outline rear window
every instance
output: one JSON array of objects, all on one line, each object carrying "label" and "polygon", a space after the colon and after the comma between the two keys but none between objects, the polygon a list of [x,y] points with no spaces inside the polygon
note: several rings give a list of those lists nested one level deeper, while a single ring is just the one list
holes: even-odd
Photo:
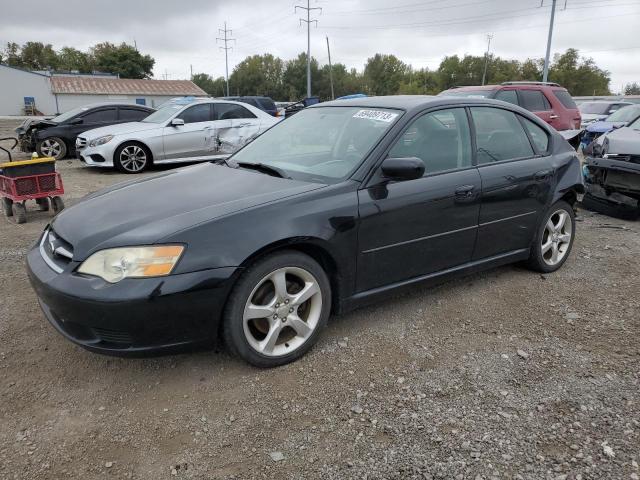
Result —
[{"label": "rear window", "polygon": [[264,98],[259,98],[257,99],[263,109],[268,110],[276,110],[276,106],[272,99],[268,99],[270,98],[262,97]]},{"label": "rear window", "polygon": [[586,103],[582,103],[579,107],[580,112],[584,114],[592,114],[603,115],[608,113],[611,107],[611,104],[602,102],[588,102]]},{"label": "rear window", "polygon": [[460,89],[456,90],[448,90],[440,93],[440,95],[453,96],[465,97],[472,98],[490,98],[495,90],[488,89],[478,90],[463,90]]},{"label": "rear window", "polygon": [[578,108],[576,104],[570,94],[565,90],[553,90],[553,93],[558,100],[562,103],[562,105],[568,109],[576,109]]}]

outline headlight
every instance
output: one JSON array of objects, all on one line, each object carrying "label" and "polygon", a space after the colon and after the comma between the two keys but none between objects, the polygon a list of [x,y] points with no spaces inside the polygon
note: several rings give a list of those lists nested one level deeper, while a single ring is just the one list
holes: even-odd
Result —
[{"label": "headlight", "polygon": [[89,144],[90,147],[94,147],[99,146],[105,144],[115,137],[113,136],[115,135],[108,135],[96,139],[91,141]]},{"label": "headlight", "polygon": [[78,269],[79,273],[97,276],[111,283],[116,283],[126,278],[140,278],[157,277],[169,275],[178,261],[184,250],[184,246],[174,245],[164,245],[166,246],[129,247],[109,249],[96,252],[83,262]]}]

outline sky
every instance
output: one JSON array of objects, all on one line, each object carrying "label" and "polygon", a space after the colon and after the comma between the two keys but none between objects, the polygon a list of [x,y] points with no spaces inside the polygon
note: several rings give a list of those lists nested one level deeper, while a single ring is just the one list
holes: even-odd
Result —
[{"label": "sky", "polygon": [[[102,41],[136,43],[139,50],[155,57],[154,78],[189,79],[190,71],[222,77],[225,73],[225,57],[219,39],[225,20],[230,33],[229,70],[248,55],[270,53],[287,60],[307,49],[307,28],[299,19],[306,18],[306,11],[295,8],[296,4],[306,6],[306,0],[58,0],[22,0],[18,2],[3,0],[0,45],[12,42],[39,41],[52,44],[56,49],[67,46],[85,49]],[[542,58],[545,53],[552,0],[515,0],[310,0],[310,7],[322,10],[312,10],[311,43],[312,54],[321,64],[328,63],[326,37],[329,37],[332,61],[362,70],[367,59],[377,53],[393,54],[414,67],[436,69],[444,55],[484,54],[487,47],[487,35],[492,34],[491,52],[503,58],[523,60],[529,57]],[[624,84],[640,80],[640,0],[566,0],[558,0],[551,55],[573,47],[611,73],[611,91],[618,92]]]}]

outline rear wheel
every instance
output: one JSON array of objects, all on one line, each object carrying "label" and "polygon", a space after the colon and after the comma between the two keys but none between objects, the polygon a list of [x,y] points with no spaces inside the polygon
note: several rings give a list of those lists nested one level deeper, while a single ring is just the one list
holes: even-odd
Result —
[{"label": "rear wheel", "polygon": [[12,207],[13,201],[8,198],[4,197],[2,197],[2,206],[4,213],[6,217],[12,217],[13,215]]},{"label": "rear wheel", "polygon": [[12,206],[12,210],[15,221],[18,224],[23,224],[27,221],[25,205],[22,203],[14,202]]},{"label": "rear wheel", "polygon": [[247,269],[242,275],[233,289],[225,310],[223,332],[225,341],[231,350],[246,361],[258,367],[274,367],[294,361],[308,351],[315,343],[327,321],[331,306],[331,292],[328,278],[321,266],[311,258],[298,252],[286,251],[265,257]]},{"label": "rear wheel", "polygon": [[532,247],[528,264],[533,269],[542,272],[547,273],[555,271],[561,267],[569,256],[575,237],[575,214],[573,209],[566,201],[559,201],[550,208],[543,220],[539,229]]},{"label": "rear wheel", "polygon": [[54,159],[58,160],[63,159],[67,153],[67,147],[65,143],[61,138],[57,137],[49,137],[38,142],[36,149],[40,156],[56,158]]},{"label": "rear wheel", "polygon": [[62,198],[56,196],[51,199],[51,202],[52,208],[55,214],[56,214],[63,210],[65,207],[64,203]]},{"label": "rear wheel", "polygon": [[140,173],[146,169],[151,162],[151,154],[147,147],[137,143],[125,143],[116,149],[114,156],[114,164],[117,169],[122,172],[132,174]]}]

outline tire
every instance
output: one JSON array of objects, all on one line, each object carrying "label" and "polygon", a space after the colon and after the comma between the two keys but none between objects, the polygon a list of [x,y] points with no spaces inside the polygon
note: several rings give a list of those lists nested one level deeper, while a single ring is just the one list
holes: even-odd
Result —
[{"label": "tire", "polygon": [[117,148],[114,154],[114,166],[121,172],[129,174],[135,174],[140,173],[147,169],[152,161],[151,151],[144,145],[134,142],[127,142]]},{"label": "tire", "polygon": [[538,272],[548,273],[556,271],[562,266],[569,256],[574,242],[576,225],[574,210],[566,201],[558,201],[549,208],[538,228],[528,261],[528,267]]},{"label": "tire", "polygon": [[581,202],[584,208],[615,218],[618,218],[626,220],[636,220],[640,215],[640,205],[635,207],[628,205],[615,203],[606,199],[597,197],[587,192],[584,196]]},{"label": "tire", "polygon": [[68,149],[66,143],[61,138],[57,137],[49,137],[42,140],[37,143],[36,149],[39,155],[45,157],[51,157],[60,160],[66,157]]},{"label": "tire", "polygon": [[51,197],[51,205],[53,210],[55,214],[57,214],[62,211],[65,207],[62,197]]},{"label": "tire", "polygon": [[26,209],[23,203],[14,202],[12,206],[12,210],[14,219],[16,224],[23,224],[27,222]]},{"label": "tire", "polygon": [[49,198],[39,198],[35,200],[38,206],[38,210],[44,212],[49,211],[50,206],[49,203]]},{"label": "tire", "polygon": [[[308,256],[294,251],[282,251],[259,259],[241,275],[228,298],[223,317],[223,338],[230,351],[256,367],[269,368],[287,364],[301,357],[315,344],[327,322],[331,308],[331,289],[327,274],[317,262]],[[296,299],[304,289],[306,293],[302,298]]]},{"label": "tire", "polygon": [[4,197],[2,197],[2,208],[6,217],[8,218],[13,216],[13,212],[12,207],[13,201],[8,198]]}]

